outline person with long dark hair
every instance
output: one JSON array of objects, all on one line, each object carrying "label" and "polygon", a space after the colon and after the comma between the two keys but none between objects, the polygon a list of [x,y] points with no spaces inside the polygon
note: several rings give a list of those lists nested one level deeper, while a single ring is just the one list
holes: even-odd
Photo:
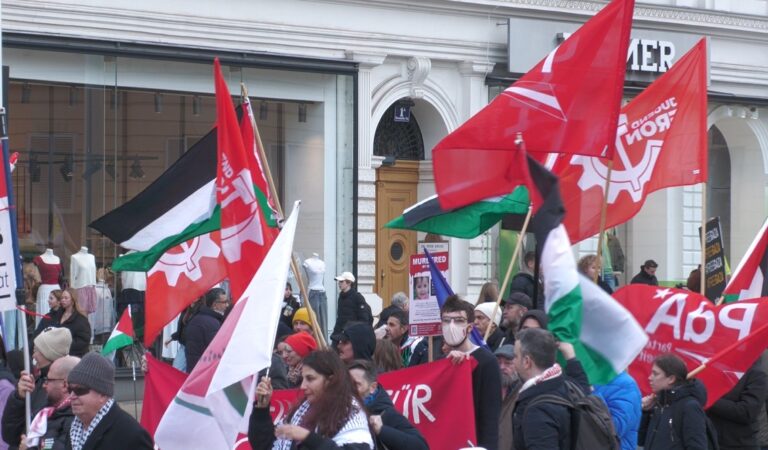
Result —
[{"label": "person with long dark hair", "polygon": [[80,307],[77,300],[77,293],[75,289],[71,288],[67,288],[62,291],[60,303],[62,312],[60,317],[59,326],[70,330],[72,337],[72,342],[69,353],[71,356],[83,357],[89,350],[91,335],[91,329],[90,324],[85,313]]},{"label": "person with long dark hair", "polygon": [[269,413],[269,408],[272,390],[269,378],[264,377],[256,388],[256,401],[250,418],[248,438],[253,450],[287,450],[298,447],[309,450],[320,449],[371,450],[374,446],[367,417],[348,371],[336,352],[324,350],[311,353],[303,360],[301,389],[304,396],[291,410],[279,425],[274,425]]},{"label": "person with long dark hair", "polygon": [[703,408],[706,403],[706,391],[701,382],[695,379],[688,381],[688,370],[683,360],[674,354],[664,354],[657,357],[654,361],[649,379],[652,394],[642,398],[643,417],[641,422],[638,443],[646,450],[674,450],[679,449],[694,450],[699,449],[704,450],[708,449],[707,436],[707,420]]}]

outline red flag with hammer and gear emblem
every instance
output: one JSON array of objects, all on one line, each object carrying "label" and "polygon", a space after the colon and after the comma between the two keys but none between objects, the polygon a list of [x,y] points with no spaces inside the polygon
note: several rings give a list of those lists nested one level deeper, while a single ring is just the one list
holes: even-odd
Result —
[{"label": "red flag with hammer and gear emblem", "polygon": [[551,52],[535,67],[497,97],[488,105],[437,144],[433,151],[435,184],[441,207],[448,209],[458,208],[493,196],[510,194],[518,184],[525,184],[524,161],[516,154],[522,151],[515,143],[516,133],[521,132],[529,153],[561,153],[591,155],[612,155],[617,121],[621,104],[634,0],[614,0],[605,7]]},{"label": "red flag with hammer and gear emblem", "polygon": [[[667,187],[697,184],[707,180],[707,68],[706,41],[702,39],[670,69],[621,110],[607,201],[606,229],[626,222],[639,212],[648,194]],[[561,190],[566,213],[564,221],[570,240],[575,243],[599,233],[601,209],[605,191],[608,169],[606,160],[597,157],[560,155],[552,171],[560,177]]]},{"label": "red flag with hammer and gear emblem", "polygon": [[[245,132],[241,133],[231,96],[225,80],[222,75],[219,62],[217,58],[214,63],[217,113],[218,144],[217,200],[221,208],[221,249],[226,262],[232,298],[236,301],[242,294],[266,255],[275,238],[277,229],[268,226],[267,220],[274,217],[268,206],[266,183],[260,166],[253,150],[253,130],[251,129],[249,146],[244,143]],[[251,121],[244,120],[242,125],[247,126]]]}]

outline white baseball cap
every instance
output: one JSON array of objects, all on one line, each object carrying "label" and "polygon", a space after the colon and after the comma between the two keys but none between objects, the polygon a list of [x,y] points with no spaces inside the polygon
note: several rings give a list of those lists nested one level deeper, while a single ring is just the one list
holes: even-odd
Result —
[{"label": "white baseball cap", "polygon": [[355,282],[355,278],[353,274],[350,272],[343,272],[343,273],[335,277],[335,280],[340,281],[344,280],[346,281]]}]

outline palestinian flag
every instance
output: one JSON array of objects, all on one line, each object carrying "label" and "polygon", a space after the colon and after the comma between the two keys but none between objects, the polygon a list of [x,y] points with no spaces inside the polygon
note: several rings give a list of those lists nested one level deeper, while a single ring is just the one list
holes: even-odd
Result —
[{"label": "palestinian flag", "polygon": [[446,210],[441,207],[437,195],[432,196],[406,209],[401,216],[394,219],[384,226],[388,228],[417,230],[440,235],[469,239],[477,237],[496,224],[506,216],[512,215],[525,216],[529,205],[528,190],[524,187],[519,185],[511,194],[490,198],[453,210]]},{"label": "palestinian flag", "polygon": [[116,350],[133,344],[135,335],[134,334],[130,305],[124,310],[120,319],[103,348],[101,353],[108,358],[112,358]]},{"label": "palestinian flag", "polygon": [[723,293],[726,302],[736,301],[764,297],[768,296],[768,277],[765,276],[768,271],[768,225],[768,218],[763,225],[730,279]]},{"label": "palestinian flag", "polygon": [[529,168],[533,182],[539,189],[545,203],[531,220],[531,228],[538,242],[543,243],[540,257],[545,293],[545,310],[549,318],[548,328],[558,340],[572,343],[588,377],[591,384],[606,384],[627,368],[647,343],[648,338],[643,329],[628,311],[589,279],[579,274],[565,227],[561,223],[564,213],[557,178],[529,157]]}]

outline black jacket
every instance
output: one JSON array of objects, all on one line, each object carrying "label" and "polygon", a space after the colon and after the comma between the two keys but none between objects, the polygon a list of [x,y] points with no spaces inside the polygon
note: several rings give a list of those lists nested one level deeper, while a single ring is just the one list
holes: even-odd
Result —
[{"label": "black jacket", "polygon": [[55,411],[48,419],[46,433],[40,439],[39,446],[32,447],[28,447],[29,450],[39,450],[40,446],[44,444],[47,440],[52,440],[52,446],[45,447],[55,450],[65,450],[69,437],[69,432],[74,416],[70,405],[68,407]]},{"label": "black jacket", "polygon": [[[532,301],[534,297],[534,280],[533,275],[526,272],[517,272],[510,282],[509,292],[521,292],[526,294]],[[543,291],[539,288],[538,295],[543,299]]]},{"label": "black jacket", "polygon": [[[147,431],[115,402],[107,413],[93,430],[81,450],[154,450],[153,442]],[[66,449],[71,450],[72,445],[67,432]]]},{"label": "black jacket", "polygon": [[365,405],[370,415],[380,415],[383,425],[378,436],[375,436],[377,443],[377,448],[385,448],[391,450],[428,450],[429,446],[424,438],[421,434],[403,415],[396,411],[392,402],[386,391],[381,387],[379,387],[373,398]]},{"label": "black jacket", "polygon": [[765,408],[766,392],[768,388],[768,379],[761,366],[762,362],[759,360],[746,372],[732,390],[727,393],[710,407],[707,412],[717,432],[719,445],[721,450],[756,450],[760,448],[757,438],[758,430],[758,418],[761,408]]},{"label": "black jacket", "polygon": [[571,450],[571,416],[567,407],[551,403],[540,403],[527,407],[535,398],[542,395],[553,395],[568,399],[567,388],[565,381],[565,376],[559,376],[534,385],[519,393],[513,415],[513,441],[515,450]]},{"label": "black jacket", "polygon": [[[249,420],[248,439],[253,450],[271,450],[274,442],[276,438],[274,433],[275,427],[269,412],[269,408],[258,408],[254,406]],[[338,449],[351,450],[370,450],[368,444],[357,443],[345,444],[341,446],[337,445],[331,438],[324,437],[314,432],[310,432],[309,436],[300,444],[294,443],[291,448],[297,450],[334,450]]]},{"label": "black jacket", "polygon": [[[706,390],[698,379],[693,381],[657,394],[656,404],[650,412],[643,412],[638,438],[638,443],[646,450],[707,450],[706,416],[702,408],[706,403]],[[682,419],[682,423],[677,422]]]},{"label": "black jacket", "polygon": [[[18,389],[8,396],[1,420],[3,438],[9,445],[9,450],[18,449],[21,436],[25,431],[25,400],[18,395]],[[35,387],[31,394],[31,412],[33,417],[39,411],[48,405],[47,394],[43,387],[43,380],[47,375],[48,371],[48,367],[40,369],[40,375],[35,382]]]},{"label": "black jacket", "polygon": [[40,321],[34,332],[33,338],[35,338],[44,330],[49,327],[58,327],[63,310],[59,308],[55,310],[50,310],[47,314],[48,317],[43,317]]},{"label": "black jacket", "polygon": [[347,292],[339,292],[337,308],[337,318],[333,333],[335,335],[343,330],[347,322],[352,321],[356,321],[368,324],[369,326],[373,326],[373,318],[371,308],[366,302],[364,296],[351,287]]},{"label": "black jacket", "polygon": [[350,339],[354,354],[354,358],[357,359],[372,360],[376,345],[376,337],[370,325],[362,323],[352,323],[343,331]]},{"label": "black jacket", "polygon": [[[417,365],[424,364],[429,362],[429,338],[421,340],[414,349],[410,359],[408,367],[413,367]],[[443,335],[433,336],[433,351],[432,360],[434,361],[443,356],[441,348],[443,343]]]},{"label": "black jacket", "polygon": [[507,341],[507,337],[504,332],[503,332],[497,327],[489,336],[486,342],[491,351],[495,351],[496,350]]},{"label": "black jacket", "polygon": [[478,347],[470,354],[478,363],[472,373],[472,386],[475,415],[475,423],[478,447],[483,447],[487,450],[498,450],[499,419],[501,412],[501,386],[500,369],[496,357],[488,350],[482,347]]},{"label": "black jacket", "polygon": [[60,327],[68,328],[71,333],[72,339],[69,355],[80,357],[83,357],[89,350],[91,335],[91,329],[90,324],[86,316],[74,311],[70,317],[65,321],[60,323]]},{"label": "black jacket", "polygon": [[658,281],[656,275],[648,275],[641,266],[640,272],[633,277],[630,284],[644,284],[658,286]]},{"label": "black jacket", "polygon": [[214,311],[210,307],[202,306],[199,311],[187,324],[184,331],[185,347],[185,354],[187,361],[187,373],[191,372],[218,331],[223,321],[224,316]]}]

